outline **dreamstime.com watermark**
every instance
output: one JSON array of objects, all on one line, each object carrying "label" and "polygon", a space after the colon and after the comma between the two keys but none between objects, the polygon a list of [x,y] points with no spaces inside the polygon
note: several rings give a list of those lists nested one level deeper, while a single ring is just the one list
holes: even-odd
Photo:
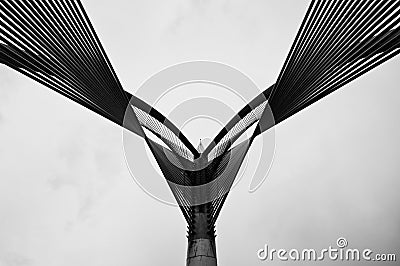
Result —
[{"label": "dreamstime.com watermark", "polygon": [[347,248],[348,244],[347,240],[341,237],[337,239],[335,247],[330,246],[327,248],[319,250],[311,249],[301,249],[303,250],[293,249],[289,250],[283,249],[270,249],[268,245],[265,245],[264,248],[258,250],[257,253],[258,258],[262,261],[270,260],[271,261],[277,260],[284,261],[321,261],[325,260],[340,261],[351,261],[392,262],[396,261],[396,254],[389,254],[375,253],[370,249],[363,249],[363,250]]}]

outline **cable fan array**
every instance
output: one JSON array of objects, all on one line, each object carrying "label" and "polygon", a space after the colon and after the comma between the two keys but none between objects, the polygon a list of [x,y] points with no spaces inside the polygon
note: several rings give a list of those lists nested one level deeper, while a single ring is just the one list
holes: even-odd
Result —
[{"label": "cable fan array", "polygon": [[[180,131],[166,118],[153,108],[143,101],[123,90],[118,78],[80,1],[7,1],[0,1],[0,62],[33,79],[85,107],[122,126],[129,105],[135,106],[156,117],[158,121],[165,124],[177,137],[178,141],[174,147],[182,146],[178,150],[188,149],[192,156],[198,156],[197,151]],[[131,120],[129,129],[143,138],[145,135],[136,116],[128,113]],[[167,135],[162,130],[159,135]]]},{"label": "cable fan array", "polygon": [[[182,171],[184,162],[186,169],[190,169],[191,165],[200,155],[183,134],[165,117],[154,108],[138,98],[124,91],[80,1],[1,1],[0,6],[0,62],[37,81],[55,91],[124,127],[124,119],[129,113],[129,122],[133,123],[130,129],[144,138],[155,156],[189,224],[192,218],[193,210],[188,206],[197,201],[189,186],[205,184],[221,176],[210,191],[212,199],[209,205],[210,219],[215,221],[223,202],[245,155],[243,145],[235,149],[219,154],[212,164],[199,175],[192,171]],[[149,133],[143,131],[144,128],[162,140],[169,149],[160,146],[148,138]],[[235,162],[235,167],[226,171],[227,164]],[[165,157],[165,152],[169,153],[169,158]],[[172,165],[171,158],[176,158]]]},{"label": "cable fan array", "polygon": [[277,124],[284,120],[379,65],[389,59],[397,55],[400,51],[400,1],[374,0],[367,1],[312,1],[309,7],[272,92],[269,101]]},{"label": "cable fan array", "polygon": [[121,126],[128,100],[122,87],[80,1],[0,1],[0,59],[3,63],[65,96],[116,123]]},{"label": "cable fan array", "polygon": [[[271,86],[256,97],[233,117],[203,152],[196,150],[180,130],[157,110],[138,98],[124,91],[92,25],[80,1],[17,1],[5,0],[0,2],[0,62],[37,81],[64,96],[143,137],[149,146],[175,197],[188,223],[189,236],[196,234],[194,215],[199,205],[207,215],[208,234],[213,237],[215,222],[246,154],[255,137],[377,66],[400,53],[400,1],[390,0],[343,1],[312,1],[293,43],[275,84]],[[253,125],[257,125],[249,138],[236,144],[238,139]],[[152,133],[166,145],[161,145],[150,138]],[[193,189],[208,185],[207,189]],[[196,168],[201,161],[204,167]],[[268,116],[272,111],[273,117]]]}]

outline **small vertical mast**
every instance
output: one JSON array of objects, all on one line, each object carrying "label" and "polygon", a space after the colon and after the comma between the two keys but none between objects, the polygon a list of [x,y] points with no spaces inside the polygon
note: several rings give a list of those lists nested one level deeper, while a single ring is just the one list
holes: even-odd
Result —
[{"label": "small vertical mast", "polygon": [[204,152],[205,149],[201,139],[200,138],[199,144],[197,148],[197,150],[200,154]]}]

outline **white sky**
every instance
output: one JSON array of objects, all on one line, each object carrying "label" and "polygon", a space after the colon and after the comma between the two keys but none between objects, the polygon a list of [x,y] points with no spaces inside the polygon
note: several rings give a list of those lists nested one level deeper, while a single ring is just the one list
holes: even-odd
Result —
[{"label": "white sky", "polygon": [[[178,208],[163,205],[142,192],[131,177],[124,161],[122,145],[122,130],[114,124],[13,71],[1,65],[0,70],[0,266],[37,265],[41,266],[184,265],[186,253],[186,225]],[[267,244],[274,248],[311,248],[320,249],[335,245],[337,237],[346,237],[351,248],[370,248],[378,252],[399,254],[400,240],[399,148],[400,125],[399,120],[399,58],[395,58],[279,125],[276,129],[277,146],[275,160],[267,180],[254,195],[247,192],[249,178],[245,178],[230,194],[217,223],[217,244],[219,265],[282,265],[277,262],[258,262],[256,251]],[[211,60],[228,64],[246,73],[262,88],[274,83],[308,5],[308,1],[271,0],[239,1],[224,0],[166,1],[159,0],[139,1],[113,1],[85,0],[84,4],[125,89],[134,92],[148,77],[170,65],[189,60]],[[322,265],[335,264],[327,261]]]}]

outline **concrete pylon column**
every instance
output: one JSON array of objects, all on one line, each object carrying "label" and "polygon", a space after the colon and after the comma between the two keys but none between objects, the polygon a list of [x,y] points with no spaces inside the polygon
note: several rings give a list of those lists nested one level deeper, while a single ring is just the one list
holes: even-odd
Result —
[{"label": "concrete pylon column", "polygon": [[197,239],[189,240],[188,245],[187,257],[186,266],[217,266],[215,239],[202,239]]},{"label": "concrete pylon column", "polygon": [[192,218],[191,222],[189,226],[187,258],[186,265],[189,266],[216,266],[217,264],[216,248],[215,237],[215,229],[210,220],[208,204],[201,204],[203,205],[192,206]]},{"label": "concrete pylon column", "polygon": [[[215,239],[215,227],[212,221],[211,208],[211,202],[202,204],[191,206],[190,211],[190,220],[188,226],[188,244],[186,266],[216,266],[217,264],[216,246]],[[206,156],[201,156],[195,161],[196,169],[202,169],[191,173],[193,182],[193,185],[200,185],[207,181],[209,178],[207,171],[207,165],[208,161]],[[204,147],[201,140],[197,149],[201,155],[204,150]],[[205,193],[209,193],[209,191],[202,191]]]}]

